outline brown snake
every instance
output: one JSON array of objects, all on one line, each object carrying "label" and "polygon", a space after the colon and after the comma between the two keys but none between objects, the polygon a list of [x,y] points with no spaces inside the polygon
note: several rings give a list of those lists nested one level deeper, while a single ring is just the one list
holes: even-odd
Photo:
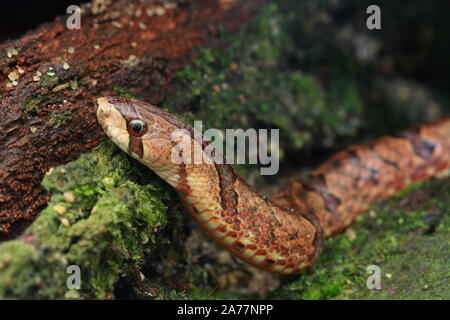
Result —
[{"label": "brown snake", "polygon": [[172,115],[152,105],[133,99],[114,97],[98,98],[97,115],[99,122],[111,140],[127,153],[152,170],[176,189],[187,211],[206,233],[210,237],[237,257],[263,270],[281,274],[298,273],[313,265],[319,254],[323,239],[341,231],[353,223],[356,217],[365,211],[373,201],[390,196],[413,183],[448,173],[450,166],[450,118],[431,124],[426,124],[393,137],[383,137],[365,145],[354,145],[332,157],[312,172],[306,181],[292,183],[273,196],[271,201],[259,194],[237,174],[230,165],[217,163],[187,164],[175,164],[171,158],[173,144],[172,133],[181,129],[187,129],[191,144],[198,144],[202,153],[208,143],[201,143],[195,138],[193,129]]}]

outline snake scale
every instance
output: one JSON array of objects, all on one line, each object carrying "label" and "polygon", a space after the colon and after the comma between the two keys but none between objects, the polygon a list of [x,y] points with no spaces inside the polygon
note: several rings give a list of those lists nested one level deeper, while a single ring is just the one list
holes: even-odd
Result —
[{"label": "snake scale", "polygon": [[105,97],[97,99],[97,118],[109,138],[123,150],[149,168],[176,189],[187,211],[208,236],[237,257],[260,269],[279,274],[298,273],[312,266],[320,253],[323,240],[345,229],[376,200],[387,197],[416,182],[447,174],[450,168],[450,117],[434,123],[422,125],[393,137],[382,137],[364,145],[354,145],[332,157],[313,171],[307,180],[293,182],[274,195],[271,200],[258,193],[235,172],[232,166],[215,162],[198,164],[176,164],[170,159],[173,146],[172,132],[182,129],[187,130],[192,144],[200,144],[202,153],[208,143],[201,143],[195,137],[193,129],[169,113],[147,103],[133,99],[116,97]]}]

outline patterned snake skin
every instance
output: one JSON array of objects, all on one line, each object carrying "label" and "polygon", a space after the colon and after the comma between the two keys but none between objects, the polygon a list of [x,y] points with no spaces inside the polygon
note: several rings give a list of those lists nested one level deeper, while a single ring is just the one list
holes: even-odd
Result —
[{"label": "patterned snake skin", "polygon": [[353,223],[356,217],[365,211],[374,200],[387,197],[416,182],[447,174],[450,167],[450,118],[431,124],[427,124],[393,137],[383,137],[368,144],[351,146],[346,150],[337,154],[313,171],[306,181],[292,183],[273,196],[272,201],[259,194],[237,174],[230,165],[213,162],[198,164],[175,164],[171,157],[174,144],[171,134],[183,128],[188,134],[189,142],[203,152],[209,142],[202,142],[197,139],[193,129],[165,111],[144,102],[128,98],[109,97],[98,99],[97,114],[99,122],[111,140],[127,153],[155,172],[168,183],[176,189],[187,211],[208,236],[237,257],[263,270],[281,274],[298,273],[313,265],[319,254],[324,239],[341,231]]}]

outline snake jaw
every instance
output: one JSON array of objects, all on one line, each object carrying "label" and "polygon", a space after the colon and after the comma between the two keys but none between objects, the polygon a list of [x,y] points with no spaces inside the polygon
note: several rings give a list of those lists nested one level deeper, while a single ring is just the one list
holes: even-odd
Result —
[{"label": "snake jaw", "polygon": [[100,106],[103,106],[108,103],[108,101],[107,97],[101,97],[97,99],[97,104],[95,106],[96,112]]},{"label": "snake jaw", "polygon": [[112,122],[108,120],[110,118],[114,108],[112,104],[107,101],[109,100],[105,97],[103,97],[97,99],[96,110],[97,117],[99,121],[99,122],[103,127],[105,124],[109,124]]},{"label": "snake jaw", "polygon": [[128,152],[127,148],[129,144],[130,139],[126,127],[126,122],[123,118],[119,111],[115,108],[113,104],[109,102],[108,98],[103,97],[98,99],[97,100],[97,105],[96,112],[98,120],[100,124],[104,131],[111,140],[124,151]]}]

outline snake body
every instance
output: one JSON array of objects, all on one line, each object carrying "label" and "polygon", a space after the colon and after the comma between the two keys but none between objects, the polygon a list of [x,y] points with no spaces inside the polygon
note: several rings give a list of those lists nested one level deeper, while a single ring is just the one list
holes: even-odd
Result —
[{"label": "snake body", "polygon": [[345,229],[377,199],[388,197],[413,183],[448,173],[450,166],[450,119],[423,125],[394,137],[383,137],[365,145],[354,145],[332,157],[312,172],[306,181],[296,181],[286,186],[270,200],[257,192],[236,173],[231,165],[213,162],[199,164],[173,163],[171,156],[174,145],[172,133],[181,129],[186,130],[191,144],[198,146],[202,153],[208,144],[198,140],[193,129],[172,115],[152,105],[133,99],[114,97],[104,97],[97,100],[97,115],[99,122],[109,138],[123,150],[149,168],[177,190],[186,210],[204,231],[210,237],[237,257],[261,269],[280,274],[298,273],[312,266],[320,253],[323,240]]}]

